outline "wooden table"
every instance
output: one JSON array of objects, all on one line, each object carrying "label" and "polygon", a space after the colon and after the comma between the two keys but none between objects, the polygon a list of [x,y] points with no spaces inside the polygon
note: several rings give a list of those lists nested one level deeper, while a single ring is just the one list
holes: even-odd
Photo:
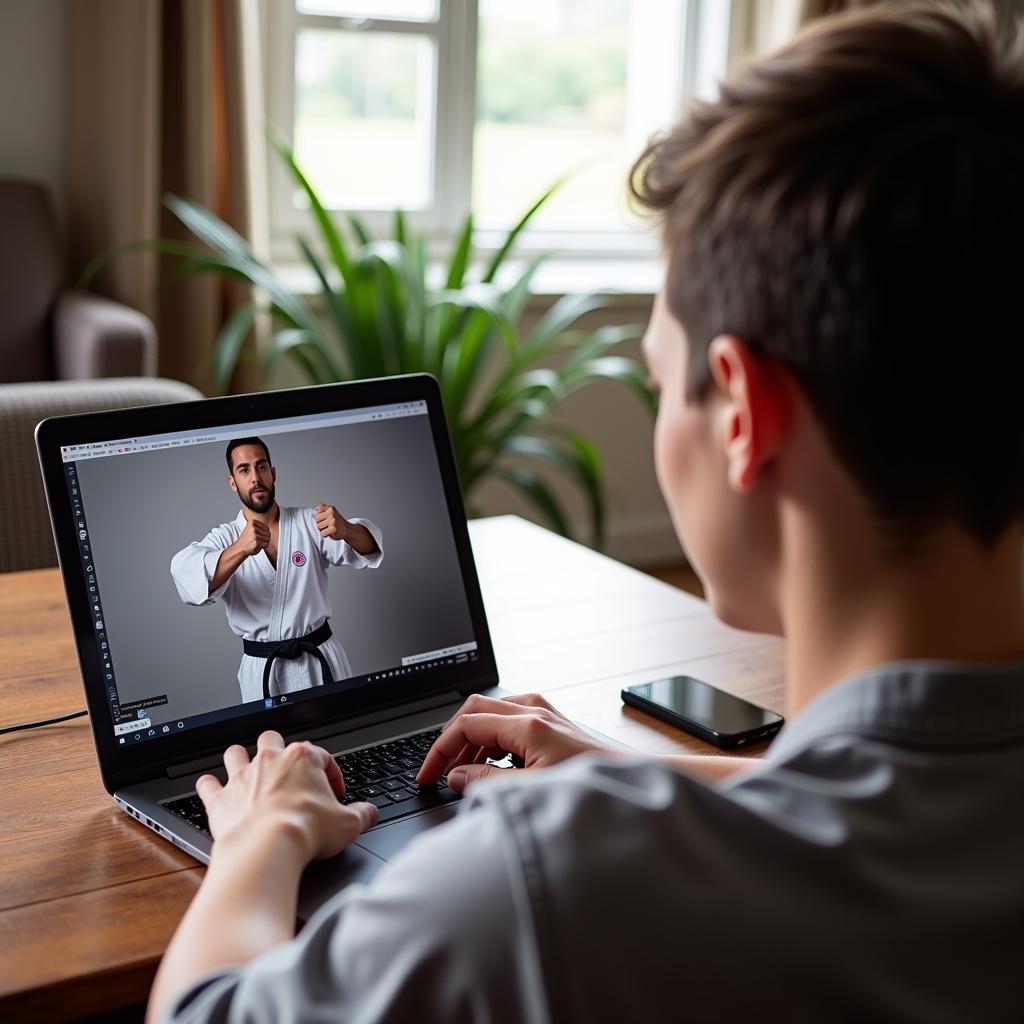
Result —
[{"label": "wooden table", "polygon": [[[0,1020],[46,1021],[102,1013],[144,1001],[161,955],[204,873],[196,862],[117,810],[99,780],[88,721],[84,719],[0,738]],[[621,686],[684,671],[783,713],[783,645],[776,639],[733,631],[717,622],[704,602],[513,516],[472,522],[471,532],[503,687],[516,691],[539,690],[569,716],[637,749],[654,753],[713,752],[706,744],[621,705]],[[54,716],[85,705],[58,570],[41,570],[0,576],[0,725]]]}]

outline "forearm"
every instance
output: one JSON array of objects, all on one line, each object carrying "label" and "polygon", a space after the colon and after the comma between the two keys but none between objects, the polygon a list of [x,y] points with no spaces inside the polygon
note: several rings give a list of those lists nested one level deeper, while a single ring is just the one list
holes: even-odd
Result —
[{"label": "forearm", "polygon": [[245,552],[233,544],[222,551],[217,563],[215,571],[209,585],[209,592],[213,593],[226,583],[248,556]]},{"label": "forearm", "polygon": [[717,781],[728,777],[740,771],[751,768],[759,764],[759,759],[753,758],[723,755],[665,755],[661,759],[672,767],[700,777],[708,781]]},{"label": "forearm", "polygon": [[347,523],[344,539],[347,544],[360,554],[366,556],[377,553],[379,549],[376,541],[368,529],[361,524]]},{"label": "forearm", "polygon": [[299,879],[304,863],[294,842],[278,828],[267,825],[257,834],[230,835],[215,845],[213,857],[204,881],[175,934],[161,964],[150,997],[147,1013],[147,1024],[154,1024],[166,1012],[171,1002],[202,975],[217,968],[245,963],[294,936]]}]

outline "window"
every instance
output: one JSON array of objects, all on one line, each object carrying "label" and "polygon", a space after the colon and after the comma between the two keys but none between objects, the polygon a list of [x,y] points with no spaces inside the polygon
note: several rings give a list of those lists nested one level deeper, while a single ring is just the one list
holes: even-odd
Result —
[{"label": "window", "polygon": [[[652,132],[674,120],[685,97],[717,79],[724,72],[730,4],[720,0],[280,0],[269,4],[268,101],[271,122],[292,139],[298,160],[329,208],[358,211],[371,223],[381,224],[397,205],[435,237],[449,236],[473,208],[479,243],[511,224],[543,190],[561,177],[566,180],[537,216],[524,246],[593,255],[652,254],[653,240],[638,229],[625,203],[624,178],[630,163]],[[272,222],[275,236],[285,237],[304,220],[297,193],[280,167],[271,166]]]}]

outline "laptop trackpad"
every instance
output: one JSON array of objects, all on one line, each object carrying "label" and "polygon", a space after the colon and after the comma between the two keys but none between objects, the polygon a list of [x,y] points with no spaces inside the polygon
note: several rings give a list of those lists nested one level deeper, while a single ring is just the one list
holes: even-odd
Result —
[{"label": "laptop trackpad", "polygon": [[337,856],[323,861],[315,861],[306,868],[301,879],[298,906],[298,915],[304,922],[316,910],[342,889],[355,882],[368,883],[385,866],[383,860],[354,843]]},{"label": "laptop trackpad", "polygon": [[386,861],[391,859],[417,835],[454,817],[456,813],[456,806],[446,805],[407,819],[391,823],[367,833],[337,856],[328,860],[314,862],[307,867],[302,877],[299,895],[298,916],[304,922],[321,906],[337,893],[354,882],[367,883],[383,868]]},{"label": "laptop trackpad", "polygon": [[457,812],[457,805],[446,805],[409,818],[391,823],[362,835],[356,845],[363,847],[385,860],[390,860],[399,852],[417,835],[454,817]]}]

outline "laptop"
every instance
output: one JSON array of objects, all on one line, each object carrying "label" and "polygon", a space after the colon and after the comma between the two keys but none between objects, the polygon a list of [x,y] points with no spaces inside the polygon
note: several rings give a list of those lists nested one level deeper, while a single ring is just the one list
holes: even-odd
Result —
[{"label": "laptop", "polygon": [[[347,780],[347,799],[368,799],[380,808],[380,822],[337,858],[310,866],[300,889],[300,914],[305,917],[348,882],[368,880],[416,835],[453,817],[458,796],[445,785],[419,787],[415,772],[438,731],[470,693],[501,694],[440,393],[432,376],[410,376],[47,419],[37,426],[36,440],[102,780],[119,808],[143,825],[205,864],[213,844],[194,782],[207,771],[224,777],[221,755],[231,743],[253,747],[264,729],[316,742],[337,758]],[[236,563],[248,510],[272,509],[279,506],[277,546],[257,546]]]}]

